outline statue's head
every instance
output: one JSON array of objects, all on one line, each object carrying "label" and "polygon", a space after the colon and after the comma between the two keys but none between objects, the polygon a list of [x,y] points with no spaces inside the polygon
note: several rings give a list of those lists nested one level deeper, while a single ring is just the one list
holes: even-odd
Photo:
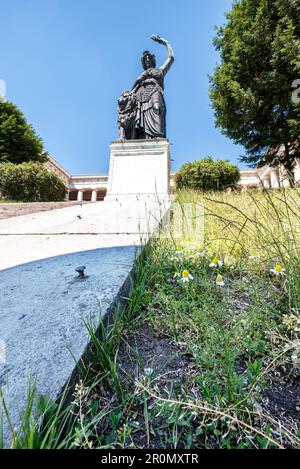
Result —
[{"label": "statue's head", "polygon": [[149,51],[144,51],[141,61],[142,61],[142,63],[144,70],[146,70],[150,68],[155,68],[156,66],[156,62],[155,55],[150,53]]}]

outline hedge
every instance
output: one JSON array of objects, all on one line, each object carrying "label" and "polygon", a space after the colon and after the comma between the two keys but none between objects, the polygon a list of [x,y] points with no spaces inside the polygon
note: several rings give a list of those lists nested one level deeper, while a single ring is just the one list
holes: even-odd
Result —
[{"label": "hedge", "polygon": [[54,201],[62,201],[65,199],[66,191],[66,187],[59,177],[45,168],[41,163],[33,162],[27,162],[19,164],[7,163],[0,163],[0,189],[1,197],[13,200],[30,202],[39,201],[43,202]]},{"label": "hedge", "polygon": [[191,189],[203,191],[221,191],[229,187],[235,186],[238,182],[240,178],[239,170],[237,166],[232,164],[225,160],[214,160],[209,156],[201,160],[185,163],[175,175],[175,184],[177,189]]}]

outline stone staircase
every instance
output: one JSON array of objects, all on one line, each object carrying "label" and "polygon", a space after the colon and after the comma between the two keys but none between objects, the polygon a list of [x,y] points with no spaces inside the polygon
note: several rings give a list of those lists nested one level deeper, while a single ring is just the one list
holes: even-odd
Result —
[{"label": "stone staircase", "polygon": [[69,201],[65,201],[63,202],[44,202],[22,203],[0,203],[0,219],[5,219],[13,217],[35,213],[39,212],[48,211],[64,208],[75,205],[80,205],[87,202]]}]

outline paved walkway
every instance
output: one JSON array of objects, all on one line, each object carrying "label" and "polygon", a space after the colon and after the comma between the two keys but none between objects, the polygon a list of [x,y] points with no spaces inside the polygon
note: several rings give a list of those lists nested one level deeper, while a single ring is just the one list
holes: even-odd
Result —
[{"label": "paved walkway", "polygon": [[69,253],[105,247],[136,245],[140,245],[156,227],[158,221],[168,208],[168,202],[164,201],[159,203],[154,199],[141,199],[129,198],[128,200],[93,203],[73,206],[61,209],[15,217],[8,219],[0,220],[0,270],[36,260]]},{"label": "paved walkway", "polygon": [[[134,247],[115,247],[65,255],[26,264],[0,272],[1,291],[0,298],[0,337],[6,347],[6,363],[0,363],[0,382],[13,424],[17,426],[24,408],[30,375],[36,382],[37,390],[39,395],[43,394],[55,399],[80,359],[89,340],[85,322],[93,322],[97,324],[115,298],[133,266],[137,252]],[[86,266],[86,277],[82,279],[76,278],[74,269],[81,264]],[[6,425],[5,428],[5,439],[9,442],[10,436]]]},{"label": "paved walkway", "polygon": [[[85,325],[85,321],[97,321],[115,299],[134,265],[140,246],[154,229],[167,208],[167,204],[159,204],[154,200],[139,200],[131,198],[125,201],[102,202],[16,217],[0,221],[0,381],[13,424],[17,426],[24,408],[29,377],[36,376],[38,394],[46,394],[55,400],[82,355],[89,340]],[[87,277],[78,279],[74,268],[85,264]],[[10,440],[7,424],[5,424],[4,435],[7,445]],[[4,356],[3,344],[7,352]]]}]

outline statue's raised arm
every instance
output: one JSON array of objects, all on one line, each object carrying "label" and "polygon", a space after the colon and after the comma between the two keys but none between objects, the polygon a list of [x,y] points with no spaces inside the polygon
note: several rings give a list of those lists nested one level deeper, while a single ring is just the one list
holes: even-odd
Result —
[{"label": "statue's raised arm", "polygon": [[151,38],[154,41],[160,44],[165,45],[167,49],[168,57],[164,64],[159,68],[163,71],[164,76],[167,74],[171,67],[175,59],[174,53],[172,47],[169,42],[165,39],[162,38],[158,35],[152,35]]}]

